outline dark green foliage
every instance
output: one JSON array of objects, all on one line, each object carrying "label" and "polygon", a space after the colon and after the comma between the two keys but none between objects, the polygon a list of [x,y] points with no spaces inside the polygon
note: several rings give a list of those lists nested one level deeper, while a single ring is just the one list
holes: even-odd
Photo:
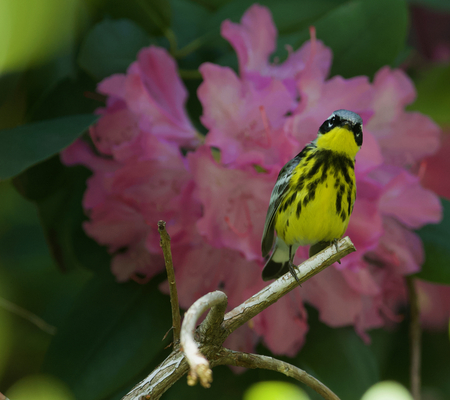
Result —
[{"label": "dark green foliage", "polygon": [[[148,285],[140,285],[133,283],[118,285],[112,275],[107,271],[93,277],[75,299],[73,307],[65,322],[59,329],[48,350],[44,365],[44,371],[53,374],[67,383],[77,398],[86,400],[103,399],[137,379],[140,372],[161,361],[157,356],[170,341],[162,339],[171,326],[170,305],[166,298],[157,288],[157,279]],[[169,355],[170,350],[166,350],[164,354]]]},{"label": "dark green foliage", "polygon": [[449,240],[450,234],[450,201],[442,199],[444,215],[442,222],[435,225],[428,225],[419,230],[418,233],[424,243],[425,257],[425,262],[421,271],[417,275],[419,278],[437,283],[450,285],[450,270],[449,266],[450,252]]},{"label": "dark green foliage", "polygon": [[6,179],[18,174],[33,165],[44,160],[49,158],[69,145],[87,129],[97,118],[92,115],[79,115],[75,116],[69,116],[52,120],[38,122],[11,129],[0,131],[0,179]]},{"label": "dark green foliage", "polygon": [[95,25],[87,35],[83,42],[79,53],[78,60],[79,66],[96,79],[100,80],[115,73],[124,73],[128,67],[136,58],[137,52],[142,48],[150,44],[150,39],[148,34],[134,22],[126,19],[112,20],[107,19]]}]

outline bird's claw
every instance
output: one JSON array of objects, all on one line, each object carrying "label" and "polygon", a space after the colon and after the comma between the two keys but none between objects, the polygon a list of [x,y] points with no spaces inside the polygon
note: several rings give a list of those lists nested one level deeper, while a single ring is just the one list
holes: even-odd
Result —
[{"label": "bird's claw", "polygon": [[[338,239],[334,239],[332,242],[332,245],[334,245],[337,253],[339,250],[339,246]],[[340,260],[336,261],[341,265],[341,261]]]},{"label": "bird's claw", "polygon": [[291,260],[289,262],[289,270],[291,274],[297,282],[300,287],[301,287],[301,283],[300,280],[299,280],[294,268],[295,268],[295,266]]}]

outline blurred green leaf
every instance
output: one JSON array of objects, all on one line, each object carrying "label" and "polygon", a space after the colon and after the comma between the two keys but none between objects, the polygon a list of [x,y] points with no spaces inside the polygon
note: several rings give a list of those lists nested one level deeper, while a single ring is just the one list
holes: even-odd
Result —
[{"label": "blurred green leaf", "polygon": [[192,2],[197,3],[211,10],[212,11],[216,10],[228,3],[232,1],[233,0],[192,0]]},{"label": "blurred green leaf", "polygon": [[79,268],[86,268],[96,271],[102,271],[109,270],[110,258],[105,248],[97,244],[94,240],[87,237],[82,227],[82,223],[86,218],[82,206],[82,200],[86,187],[86,181],[91,173],[86,168],[79,166],[69,168],[62,165],[58,155],[45,162],[37,165],[29,169],[14,179],[14,184],[21,194],[28,199],[36,203],[49,247],[54,258],[63,271],[67,271]]},{"label": "blurred green leaf", "polygon": [[72,46],[76,36],[76,32],[82,30],[83,20],[83,15],[79,0],[67,0],[62,2],[57,0],[42,0],[25,3],[19,3],[13,0],[1,0],[0,24],[2,41],[0,41],[1,67],[2,72],[20,71],[51,59]]},{"label": "blurred green leaf", "polygon": [[[310,38],[309,27],[315,25],[318,38],[333,50],[333,62],[331,75],[339,74],[345,77],[351,77],[357,75],[366,75],[371,76],[383,65],[393,65],[404,47],[408,29],[408,12],[405,0],[322,0],[290,1],[282,2],[275,0],[261,0],[260,4],[269,7],[272,13],[274,21],[280,33],[278,48],[274,55],[283,60],[288,56],[283,44],[291,44],[295,50]],[[227,4],[215,13],[207,23],[210,30],[217,29],[223,20],[228,18],[235,22],[239,20],[243,13],[254,1],[248,0],[235,0]]]},{"label": "blurred green leaf", "polygon": [[97,107],[104,105],[103,96],[95,94],[96,83],[86,73],[79,73],[76,79],[68,77],[60,80],[39,97],[33,105],[28,114],[28,116],[33,122],[57,118],[64,116],[93,113]]},{"label": "blurred green leaf", "polygon": [[[268,7],[272,15],[275,24],[280,35],[296,32],[306,29],[318,19],[330,12],[341,4],[346,3],[346,0],[302,0],[304,1],[292,0],[281,1],[273,0],[260,0],[258,4]],[[218,28],[225,19],[229,19],[234,22],[239,22],[245,11],[255,3],[253,0],[233,0],[222,7],[206,22],[208,29]]]},{"label": "blurred green leaf", "polygon": [[78,58],[78,64],[89,74],[99,80],[116,73],[121,73],[125,72],[130,64],[136,60],[136,55],[140,49],[150,44],[150,38],[145,31],[132,21],[126,19],[114,20],[107,19],[94,26],[83,41]]},{"label": "blurred green leaf", "polygon": [[[50,255],[36,207],[17,193],[10,181],[2,181],[0,187],[0,296],[38,316],[50,325],[57,326],[66,318],[74,298],[90,276],[90,272],[79,270],[64,275],[57,271]],[[40,329],[29,320],[4,309],[0,306],[0,330],[8,332],[8,321],[10,321],[11,335],[6,349],[0,349],[2,355],[0,365],[5,362],[7,366],[6,370],[0,372],[0,386],[6,389],[21,377],[35,373],[40,370],[45,353],[52,337],[49,333]]]},{"label": "blurred green leaf", "polygon": [[87,129],[98,117],[93,115],[77,115],[33,123],[11,129],[4,130],[0,131],[0,179],[6,179],[16,175],[33,165],[50,157],[69,145]]},{"label": "blurred green leaf", "polygon": [[421,379],[423,387],[433,388],[441,394],[441,399],[450,399],[450,381],[448,378],[450,375],[450,364],[448,361],[450,358],[450,348],[448,332],[445,331],[447,327],[443,326],[441,331],[431,330],[424,330],[422,337],[422,374]]},{"label": "blurred green leaf", "polygon": [[198,38],[206,32],[205,23],[211,17],[211,13],[204,7],[190,0],[172,0],[170,1],[172,8],[173,20],[172,27],[173,25],[173,30],[177,38],[178,47],[181,48]]},{"label": "blurred green leaf", "polygon": [[44,366],[44,371],[52,374],[63,380],[79,399],[88,400],[103,399],[118,390],[131,379],[148,367],[148,374],[157,364],[153,359],[168,343],[161,341],[171,325],[170,299],[157,289],[157,279],[146,285],[139,285],[135,283],[118,284],[109,272],[94,277],[80,294],[71,313],[67,317],[66,323],[60,328],[49,348]]},{"label": "blurred green leaf", "polygon": [[450,284],[450,202],[445,199],[441,199],[444,213],[443,220],[438,224],[430,224],[422,228],[417,232],[423,241],[425,252],[425,261],[421,271],[416,275],[421,279],[442,284]]},{"label": "blurred green leaf", "polygon": [[[392,65],[400,52],[404,47],[408,29],[408,14],[407,5],[404,0],[351,0],[332,8],[325,14],[312,23],[316,28],[317,37],[333,50],[333,61],[331,75],[338,74],[348,78],[358,75],[365,75],[372,76],[382,65]],[[302,44],[309,36],[309,32],[303,32],[293,44],[295,48]]]},{"label": "blurred green leaf", "polygon": [[[278,43],[278,47],[273,56],[282,60],[286,58],[288,54],[284,46],[285,44],[294,45],[301,35],[301,41],[300,45],[309,38],[309,26],[314,24],[316,20],[329,12],[340,4],[345,2],[345,0],[306,0],[302,1],[292,0],[281,1],[275,0],[260,0],[258,4],[268,7],[272,15],[275,24],[279,33]],[[220,35],[220,28],[223,21],[228,19],[233,22],[238,23],[245,12],[254,4],[254,0],[233,0],[218,9],[205,23],[208,41],[206,44],[214,51],[219,53],[214,62],[237,69],[237,62],[235,53]]]},{"label": "blurred green leaf", "polygon": [[[369,347],[365,345],[360,337],[350,328],[333,329],[322,324],[317,324],[314,329],[312,327],[305,346],[298,355],[294,364],[301,366],[315,377],[324,383],[342,399],[351,400],[359,400],[367,388],[379,381],[379,369],[376,358]],[[351,377],[351,379],[343,379],[343,377]],[[311,336],[315,340],[309,340]]]},{"label": "blurred green leaf", "polygon": [[417,99],[408,109],[419,111],[429,116],[434,119],[434,121],[441,125],[450,125],[450,68],[449,64],[444,66],[437,66],[425,73],[422,78],[420,78],[416,81]]},{"label": "blurred green leaf", "polygon": [[170,5],[169,0],[130,0],[126,1],[120,0],[107,0],[104,12],[108,15],[110,15],[114,18],[125,18],[130,19],[139,24],[146,31],[152,35],[163,35],[171,25],[171,15],[172,11]]},{"label": "blurred green leaf", "polygon": [[25,80],[28,91],[30,108],[34,108],[34,103],[45,97],[48,92],[52,91],[57,84],[63,80],[68,78],[75,79],[77,72],[75,61],[76,50],[72,48],[70,50],[63,54],[48,61],[44,64],[36,66],[25,73]]},{"label": "blurred green leaf", "polygon": [[0,75],[0,106],[6,101],[13,96],[13,92],[17,90],[17,87],[23,75],[23,72],[11,72],[9,73],[4,73]]},{"label": "blurred green leaf", "polygon": [[269,381],[265,382],[259,382],[254,384],[248,389],[246,391],[242,400],[271,400],[275,399],[280,400],[310,400],[310,398],[303,390],[293,383],[289,383],[281,381]]}]

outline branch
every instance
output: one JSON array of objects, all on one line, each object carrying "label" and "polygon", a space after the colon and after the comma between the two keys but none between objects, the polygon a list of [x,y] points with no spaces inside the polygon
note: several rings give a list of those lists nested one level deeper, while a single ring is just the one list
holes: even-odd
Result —
[{"label": "branch", "polygon": [[183,322],[181,333],[181,345],[190,366],[190,371],[188,377],[188,385],[194,386],[199,378],[202,387],[209,388],[212,381],[212,372],[209,366],[209,363],[205,356],[200,352],[193,335],[199,318],[205,311],[211,308],[211,310],[203,324],[204,329],[210,330],[215,325],[217,326],[222,322],[225,309],[227,305],[227,296],[222,292],[216,291],[207,294],[196,301],[189,309],[186,313]]},{"label": "branch", "polygon": [[158,221],[158,230],[161,238],[160,242],[163,252],[168,279],[170,290],[170,297],[172,313],[173,341],[174,347],[177,346],[180,339],[181,319],[176,284],[171,252],[170,243],[170,237],[165,228],[166,223],[163,221]]},{"label": "branch", "polygon": [[[220,357],[223,351],[222,344],[229,334],[298,286],[293,276],[287,273],[240,305],[224,315],[227,299],[225,294],[219,291],[209,293],[195,302],[186,313],[181,330],[181,342],[184,353],[179,348],[175,348],[165,361],[161,364],[145,379],[133,388],[122,400],[139,400],[149,398],[156,400],[174,383],[188,371],[191,365],[188,384],[195,384],[198,377],[203,386],[209,387],[212,377],[212,372],[209,365],[208,359],[212,360],[211,366],[227,364]],[[346,237],[338,242],[339,251],[332,245],[295,268],[301,284],[307,280],[346,255],[356,250],[350,239]],[[209,307],[211,310],[201,325],[193,332],[198,319]],[[334,397],[324,397],[328,399],[338,399],[333,393]],[[230,357],[225,352],[223,356]]]},{"label": "branch", "polygon": [[[322,396],[325,400],[339,400],[339,397],[335,394],[325,385],[313,377],[303,370],[293,365],[271,357],[261,355],[239,352],[223,348],[221,352],[218,356],[221,365],[231,365],[254,369],[256,368],[277,371],[289,377],[291,377],[305,384]],[[214,366],[219,365],[212,362]]]},{"label": "branch", "polygon": [[421,378],[420,374],[421,364],[421,335],[420,314],[417,294],[415,286],[415,278],[407,275],[406,281],[410,306],[410,324],[409,328],[410,344],[410,358],[411,356],[410,364],[410,377],[411,393],[414,400],[420,400],[421,396],[420,390],[421,384]]},{"label": "branch", "polygon": [[[23,318],[27,320],[36,326],[43,331],[51,335],[56,335],[56,327],[53,326],[47,323],[41,318],[29,311],[1,297],[0,298],[0,307]],[[2,400],[1,396],[0,400]]]},{"label": "branch", "polygon": [[171,352],[171,354],[160,364],[154,369],[152,373],[139,383],[126,395],[121,400],[143,400],[147,399],[156,400],[160,398],[170,387],[189,371],[189,365],[185,357],[183,352],[178,349]]},{"label": "branch", "polygon": [[[287,273],[275,281],[234,309],[225,315],[225,320],[223,326],[226,331],[227,336],[236,329],[247,322],[256,315],[278,300],[283,296],[298,286],[297,282],[290,273]],[[350,253],[357,251],[348,236],[338,242],[339,251],[337,251],[334,245],[328,247],[319,253],[310,258],[295,268],[300,283],[304,282]]]}]

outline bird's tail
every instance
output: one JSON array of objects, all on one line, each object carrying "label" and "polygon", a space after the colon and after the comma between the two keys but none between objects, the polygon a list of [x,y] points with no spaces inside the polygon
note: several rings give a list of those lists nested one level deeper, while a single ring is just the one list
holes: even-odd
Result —
[{"label": "bird's tail", "polygon": [[[272,254],[267,261],[262,272],[262,279],[265,281],[276,279],[283,275],[289,271],[289,246],[281,239],[277,237]],[[291,255],[295,254],[297,247],[293,247]]]},{"label": "bird's tail", "polygon": [[311,246],[309,250],[309,257],[311,257],[318,253],[329,246],[333,242],[329,242],[321,241]]},{"label": "bird's tail", "polygon": [[[266,281],[279,278],[280,277],[289,271],[289,246],[281,239],[277,237],[272,254],[267,261],[262,272],[262,279]],[[333,242],[323,242],[323,241],[315,244],[310,247],[309,253],[309,257],[311,257],[324,249],[329,246]],[[293,246],[291,253],[292,257],[293,257],[298,247],[299,246]]]}]

